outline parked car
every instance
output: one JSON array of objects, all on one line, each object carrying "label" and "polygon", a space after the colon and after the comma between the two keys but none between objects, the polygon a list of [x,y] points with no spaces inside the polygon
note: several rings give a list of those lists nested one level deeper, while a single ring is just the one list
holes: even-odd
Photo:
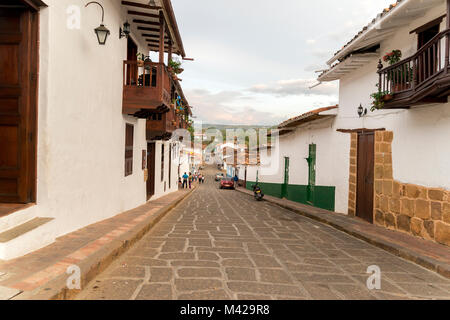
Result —
[{"label": "parked car", "polygon": [[222,179],[220,183],[220,189],[235,189],[234,184],[234,182],[232,178],[222,178]]},{"label": "parked car", "polygon": [[217,173],[215,177],[215,181],[220,181],[224,178],[224,174],[222,173]]}]

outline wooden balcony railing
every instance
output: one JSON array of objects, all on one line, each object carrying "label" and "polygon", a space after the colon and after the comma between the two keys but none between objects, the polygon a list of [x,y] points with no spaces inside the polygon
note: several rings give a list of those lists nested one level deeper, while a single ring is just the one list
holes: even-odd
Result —
[{"label": "wooden balcony railing", "polygon": [[165,112],[169,110],[171,102],[171,89],[172,81],[165,65],[161,63],[145,62],[143,67],[138,66],[138,61],[124,61],[123,68],[123,113],[136,116],[142,118],[146,118],[151,114],[157,112]]},{"label": "wooden balcony railing", "polygon": [[147,120],[146,131],[147,140],[152,140],[169,139],[174,131],[178,129],[187,129],[187,122],[179,115],[172,109],[165,113],[155,113],[150,116]]},{"label": "wooden balcony railing", "polygon": [[441,79],[442,76],[447,76],[449,64],[449,43],[450,29],[438,34],[420,49],[412,56],[388,67],[384,68],[380,62],[378,74],[379,74],[379,88],[380,92],[392,94],[394,97],[392,101],[386,102],[385,106],[393,105],[399,102],[406,103],[405,107],[419,102],[423,99],[436,97],[436,91],[428,89],[435,84],[435,80]]}]

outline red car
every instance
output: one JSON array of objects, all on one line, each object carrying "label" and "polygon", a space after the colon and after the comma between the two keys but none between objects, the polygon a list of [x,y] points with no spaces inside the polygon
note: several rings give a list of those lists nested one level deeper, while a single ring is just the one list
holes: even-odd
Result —
[{"label": "red car", "polygon": [[233,178],[223,178],[220,183],[220,189],[234,189],[234,183],[232,179]]}]

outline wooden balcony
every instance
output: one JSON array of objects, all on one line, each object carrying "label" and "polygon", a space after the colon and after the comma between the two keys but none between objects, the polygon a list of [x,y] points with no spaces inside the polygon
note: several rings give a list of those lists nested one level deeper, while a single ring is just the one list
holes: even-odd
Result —
[{"label": "wooden balcony", "polygon": [[155,140],[166,140],[170,139],[174,131],[178,129],[187,129],[187,123],[181,116],[176,114],[172,107],[169,112],[163,113],[154,113],[147,118],[146,129],[146,139],[154,141]]},{"label": "wooden balcony", "polygon": [[123,70],[123,113],[129,115],[135,116],[139,118],[147,118],[155,113],[163,113],[170,110],[171,98],[171,93],[172,80],[166,66],[162,63],[145,62],[143,67],[138,65],[138,61],[124,61]]},{"label": "wooden balcony", "polygon": [[386,93],[384,104],[384,109],[403,108],[409,108],[416,105],[435,103],[446,103],[450,90],[449,49],[450,28],[438,34],[420,49],[412,56],[384,69],[380,61],[378,75],[379,73],[379,91]]}]

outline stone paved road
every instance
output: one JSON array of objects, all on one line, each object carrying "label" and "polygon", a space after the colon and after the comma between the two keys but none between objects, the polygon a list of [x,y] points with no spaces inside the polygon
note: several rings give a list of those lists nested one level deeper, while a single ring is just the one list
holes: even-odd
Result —
[{"label": "stone paved road", "polygon": [[[249,196],[235,191],[219,190],[218,185],[210,179],[179,206],[167,215],[159,224],[129,251],[121,257],[81,292],[78,299],[259,299],[450,299],[450,281],[421,267],[397,257],[339,231],[265,202],[256,202]],[[380,266],[382,274],[381,290],[368,290],[366,284],[368,276],[367,268],[372,265]]]}]

